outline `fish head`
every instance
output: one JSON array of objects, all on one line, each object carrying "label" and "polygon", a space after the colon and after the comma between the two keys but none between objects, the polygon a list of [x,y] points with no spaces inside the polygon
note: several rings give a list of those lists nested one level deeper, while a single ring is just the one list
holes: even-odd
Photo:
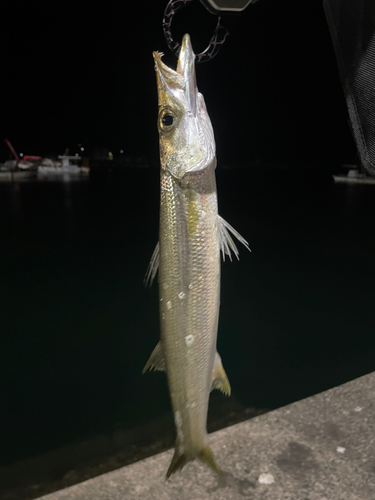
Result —
[{"label": "fish head", "polygon": [[183,38],[176,71],[170,68],[162,62],[160,53],[156,52],[153,53],[157,78],[159,111],[158,116],[158,125],[160,149],[161,168],[166,170],[177,179],[181,180],[186,173],[197,172],[216,164],[214,134],[203,96],[198,90],[196,83],[195,68],[195,55],[193,51],[189,35],[187,33]]}]

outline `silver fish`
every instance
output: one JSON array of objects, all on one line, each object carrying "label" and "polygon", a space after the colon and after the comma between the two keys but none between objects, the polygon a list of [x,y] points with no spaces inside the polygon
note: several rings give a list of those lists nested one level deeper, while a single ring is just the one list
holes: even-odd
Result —
[{"label": "silver fish", "polygon": [[214,134],[202,94],[198,92],[195,75],[194,55],[189,35],[184,35],[176,72],[162,62],[160,53],[153,52],[157,79],[159,108],[158,125],[160,144],[161,176],[160,218],[160,238],[152,257],[146,276],[146,282],[152,282],[159,266],[159,283],[161,338],[144,369],[166,370],[177,435],[174,456],[167,472],[167,477],[180,469],[188,462],[197,458],[206,463],[217,473],[221,474],[208,444],[206,425],[209,395],[212,388],[219,388],[226,396],[230,394],[230,385],[216,349],[220,295],[220,250],[231,258],[231,251],[238,257],[238,251],[229,232],[249,249],[247,241],[218,215],[215,173],[216,161]]}]

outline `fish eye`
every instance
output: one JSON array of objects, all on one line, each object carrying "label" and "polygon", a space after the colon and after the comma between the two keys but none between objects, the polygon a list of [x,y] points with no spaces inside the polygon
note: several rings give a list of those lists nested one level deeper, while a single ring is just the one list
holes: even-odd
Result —
[{"label": "fish eye", "polygon": [[165,114],[162,118],[162,122],[163,126],[168,127],[172,125],[174,121],[173,116],[169,114]]},{"label": "fish eye", "polygon": [[164,132],[168,132],[172,130],[177,122],[177,119],[174,113],[169,109],[162,109],[159,115],[159,125],[160,129]]}]

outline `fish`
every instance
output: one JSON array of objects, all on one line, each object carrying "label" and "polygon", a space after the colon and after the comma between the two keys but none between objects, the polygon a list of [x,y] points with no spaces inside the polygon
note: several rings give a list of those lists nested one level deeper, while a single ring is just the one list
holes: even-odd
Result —
[{"label": "fish", "polygon": [[215,176],[216,160],[216,148],[213,130],[203,96],[197,89],[195,70],[195,58],[189,34],[183,37],[176,70],[172,69],[162,62],[161,52],[153,52],[157,82],[159,112],[157,123],[159,134],[160,164],[160,207],[159,240],[153,253],[145,278],[146,284],[151,284],[159,270],[160,330],[160,340],[154,349],[143,370],[166,371],[177,436],[173,458],[166,474],[167,478],[184,467],[189,462],[197,459],[206,464],[218,475],[223,476],[209,445],[206,427],[210,391],[215,388],[230,396],[231,387],[216,348],[220,299],[220,251],[225,261],[226,254],[232,261],[232,253],[238,258],[239,252],[231,236],[235,237],[250,251],[248,242],[228,223],[218,215],[217,193]]}]

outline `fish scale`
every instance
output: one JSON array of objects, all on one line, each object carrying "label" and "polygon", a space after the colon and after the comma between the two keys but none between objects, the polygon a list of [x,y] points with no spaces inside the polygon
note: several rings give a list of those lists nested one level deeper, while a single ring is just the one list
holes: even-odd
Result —
[{"label": "fish scale", "polygon": [[[173,411],[182,417],[179,427],[177,449],[181,449],[181,442],[183,441],[185,456],[195,458],[200,450],[206,446],[206,425],[208,398],[211,388],[211,377],[216,349],[217,318],[219,299],[220,273],[220,250],[216,227],[212,220],[217,220],[216,188],[213,168],[204,178],[190,180],[189,187],[193,185],[197,198],[198,225],[194,236],[189,235],[187,220],[188,196],[187,189],[182,188],[167,172],[168,181],[161,179],[159,291],[161,302],[161,341],[166,362],[168,379],[171,395]],[[209,206],[209,216],[201,217],[202,208],[205,203]],[[190,335],[193,342],[188,346],[186,340]],[[165,188],[170,183],[174,189]],[[185,296],[182,300],[178,297],[181,293]],[[207,184],[211,185],[211,189],[207,189]]]}]

